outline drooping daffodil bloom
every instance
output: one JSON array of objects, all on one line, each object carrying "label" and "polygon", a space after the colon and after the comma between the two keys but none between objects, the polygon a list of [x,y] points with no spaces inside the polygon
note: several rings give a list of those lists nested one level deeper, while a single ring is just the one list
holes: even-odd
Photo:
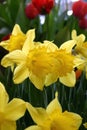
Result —
[{"label": "drooping daffodil bloom", "polygon": [[30,34],[30,33],[33,29],[27,31],[26,34],[23,33],[19,25],[17,24],[16,23],[13,29],[9,39],[4,41],[2,41],[0,42],[0,46],[2,46],[2,47],[10,52],[17,49],[21,50],[24,43],[27,38],[27,37],[31,37]]},{"label": "drooping daffodil bloom", "polygon": [[[44,43],[36,42],[34,42],[35,35],[35,31],[34,30],[30,32],[31,38],[29,36],[26,40],[23,46],[22,50],[16,50],[11,52],[4,57],[1,62],[1,65],[5,67],[12,66],[12,64],[16,64],[17,65],[14,71],[14,74],[13,79],[16,84],[23,82],[28,76],[31,81],[35,86],[37,88],[41,90],[43,90],[44,85],[48,86],[53,83],[57,81],[58,77],[59,78],[61,82],[67,86],[67,85],[70,87],[74,86],[76,81],[75,72],[74,74],[73,68],[79,64],[81,64],[82,60],[77,58],[71,54],[72,48],[75,44],[74,40],[71,40],[62,44],[60,48],[59,48],[53,43],[49,41],[44,41]],[[64,47],[65,45],[65,49]]]},{"label": "drooping daffodil bloom", "polygon": [[78,130],[82,122],[82,119],[80,115],[72,112],[68,112],[67,110],[63,112],[62,109],[61,105],[58,100],[58,94],[56,93],[55,99],[52,100],[48,105],[46,109],[39,107],[33,107],[30,103],[26,103],[27,108],[29,112],[29,113],[31,116],[36,125],[29,126],[29,127],[24,130]]},{"label": "drooping daffodil bloom", "polygon": [[26,107],[26,103],[21,99],[16,98],[12,99],[9,103],[9,97],[5,89],[4,85],[0,82],[0,130],[14,130],[18,129],[16,127],[16,121],[20,118],[25,114]]}]

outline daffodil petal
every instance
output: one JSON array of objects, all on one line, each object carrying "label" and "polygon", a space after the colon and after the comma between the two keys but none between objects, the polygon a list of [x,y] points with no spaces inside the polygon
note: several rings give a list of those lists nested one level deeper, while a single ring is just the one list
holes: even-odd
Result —
[{"label": "daffodil petal", "polygon": [[48,86],[57,81],[58,77],[57,74],[55,74],[51,73],[53,74],[48,74],[46,77],[45,81],[45,85]]},{"label": "daffodil petal", "polygon": [[29,112],[34,122],[39,125],[43,125],[44,122],[47,118],[48,120],[48,114],[47,114],[45,109],[43,108],[37,108],[36,106],[36,108],[31,105],[30,103],[26,103],[27,109]]},{"label": "daffodil petal", "polygon": [[9,100],[9,97],[5,89],[4,85],[0,82],[0,111],[3,111]]},{"label": "daffodil petal", "polygon": [[37,89],[42,90],[43,90],[45,79],[45,77],[41,77],[43,76],[39,77],[35,75],[31,72],[29,74],[29,78],[33,84],[34,84]]},{"label": "daffodil petal", "polygon": [[58,113],[62,113],[62,109],[61,105],[58,100],[58,93],[56,93],[55,98],[55,99],[50,102],[47,107],[46,110],[47,113],[50,114],[54,111],[56,110],[60,112]]},{"label": "daffodil petal", "polygon": [[86,121],[83,125],[86,129],[87,127],[87,123]]},{"label": "daffodil petal", "polygon": [[10,53],[3,57],[3,59],[1,61],[1,65],[5,67],[11,66],[15,63],[17,63],[17,64],[21,62],[22,60],[22,63],[25,59],[26,58],[22,51],[18,50],[17,50],[10,52]]},{"label": "daffodil petal", "polygon": [[70,40],[68,41],[63,43],[60,47],[60,49],[66,49],[67,52],[72,52],[72,48],[74,47],[76,43],[75,40]]},{"label": "daffodil petal", "polygon": [[13,79],[14,83],[18,84],[19,83],[23,82],[29,75],[28,67],[27,69],[25,65],[26,64],[21,64],[17,66],[14,71]]},{"label": "daffodil petal", "polygon": [[[71,36],[72,34],[72,39],[77,41],[78,44],[82,44],[85,40],[85,35],[83,34],[81,34],[77,36],[77,34],[76,30],[73,30]],[[79,42],[78,43],[78,41],[79,41]]]},{"label": "daffodil petal", "polygon": [[56,46],[57,45],[49,41],[45,40],[43,45],[47,46],[47,50],[50,51],[54,51],[58,49],[58,47]]},{"label": "daffodil petal", "polygon": [[25,129],[26,130],[41,130],[43,129],[38,126],[32,125],[34,126],[31,126]]},{"label": "daffodil petal", "polygon": [[65,76],[59,78],[59,81],[68,87],[74,87],[74,86],[76,82],[76,76],[74,71],[70,72],[72,73],[69,73]]},{"label": "daffodil petal", "polygon": [[0,46],[1,46],[7,50],[7,47],[9,43],[9,40],[5,40],[7,41],[2,41],[0,42]]},{"label": "daffodil petal", "polygon": [[3,122],[0,128],[2,128],[0,130],[16,130],[16,122],[12,121],[4,121],[4,124]]},{"label": "daffodil petal", "polygon": [[35,38],[35,29],[30,29],[32,30],[27,31],[26,36],[27,34],[28,38],[29,36],[32,42]]},{"label": "daffodil petal", "polygon": [[65,125],[62,126],[62,123],[61,125],[62,127],[66,127],[65,126],[67,127],[62,130],[78,130],[82,122],[82,120],[81,116],[75,113],[71,112],[69,112],[65,111],[62,115],[62,118],[60,119],[60,123],[64,122]]},{"label": "daffodil petal", "polygon": [[5,118],[12,121],[15,121],[22,117],[25,113],[26,107],[26,103],[21,99],[14,98],[14,99],[10,101],[7,105],[5,109]]},{"label": "daffodil petal", "polygon": [[86,62],[85,61],[83,58],[82,60],[80,56],[76,56],[74,60],[74,67],[79,67],[77,66],[82,65]]},{"label": "daffodil petal", "polygon": [[33,30],[29,30],[27,33],[27,38],[23,46],[22,51],[26,53],[27,55],[32,48],[33,50],[34,44],[34,42],[33,41],[35,37],[35,29],[31,29]]},{"label": "daffodil petal", "polygon": [[17,24],[16,23],[13,29],[12,34],[12,35],[16,35],[22,33],[23,34],[23,32],[21,30],[20,26]]}]

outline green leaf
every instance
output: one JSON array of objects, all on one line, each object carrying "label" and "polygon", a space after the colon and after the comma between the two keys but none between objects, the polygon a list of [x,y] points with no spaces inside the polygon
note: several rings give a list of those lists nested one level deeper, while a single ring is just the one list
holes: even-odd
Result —
[{"label": "green leaf", "polygon": [[7,5],[9,10],[10,16],[12,20],[13,25],[15,23],[18,12],[20,5],[21,1],[19,0],[7,0]]}]

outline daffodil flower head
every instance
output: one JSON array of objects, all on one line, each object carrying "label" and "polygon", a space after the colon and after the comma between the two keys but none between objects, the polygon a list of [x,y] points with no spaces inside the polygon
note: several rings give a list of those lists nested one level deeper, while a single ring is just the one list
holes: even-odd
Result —
[{"label": "daffodil flower head", "polygon": [[35,29],[34,31],[34,29],[30,30],[29,29],[25,35],[21,30],[20,26],[17,24],[16,23],[13,29],[12,34],[11,34],[9,39],[1,42],[0,45],[1,46],[10,52],[14,50],[18,50],[17,49],[21,50],[23,46],[25,41],[27,38],[28,37],[30,37],[30,34],[32,30],[34,34]]},{"label": "daffodil flower head", "polygon": [[85,40],[85,35],[83,34],[77,35],[77,34],[76,30],[74,30],[72,31],[72,35],[71,35],[73,40],[77,41],[76,42],[76,45],[79,46],[80,45],[81,46]]},{"label": "daffodil flower head", "polygon": [[16,121],[20,118],[25,114],[26,106],[25,102],[21,99],[16,98],[12,99],[9,103],[8,100],[9,102],[9,97],[5,89],[5,87],[1,82],[0,84],[0,130],[16,130]]},{"label": "daffodil flower head", "polygon": [[75,113],[66,111],[62,112],[62,108],[61,105],[58,100],[58,94],[56,94],[55,99],[52,100],[48,105],[46,109],[39,107],[41,108],[33,107],[30,103],[26,103],[27,108],[33,120],[37,125],[31,126],[25,129],[26,130],[32,130],[30,129],[35,130],[78,130],[82,122],[82,120],[81,116]]}]

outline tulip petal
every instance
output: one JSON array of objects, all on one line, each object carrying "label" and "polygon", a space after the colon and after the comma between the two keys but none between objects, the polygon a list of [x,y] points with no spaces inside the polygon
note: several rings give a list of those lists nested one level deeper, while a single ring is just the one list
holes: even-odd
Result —
[{"label": "tulip petal", "polygon": [[44,126],[43,125],[45,120],[48,119],[48,114],[47,114],[45,109],[43,108],[37,108],[33,107],[30,103],[26,103],[27,108],[32,118],[36,124]]},{"label": "tulip petal", "polygon": [[69,73],[65,76],[59,78],[59,81],[68,87],[74,87],[74,86],[76,82],[76,76],[74,71],[70,72],[72,73]]},{"label": "tulip petal", "polygon": [[5,88],[1,82],[0,83],[0,111],[3,111],[9,100],[9,97],[5,89]]},{"label": "tulip petal", "polygon": [[13,81],[17,84],[23,82],[29,75],[28,67],[27,69],[25,65],[26,64],[21,64],[15,68],[14,72]]},{"label": "tulip petal", "polygon": [[24,115],[26,108],[26,104],[23,100],[15,98],[14,99],[10,101],[7,105],[5,109],[5,118],[12,121],[15,121],[22,117]]}]

